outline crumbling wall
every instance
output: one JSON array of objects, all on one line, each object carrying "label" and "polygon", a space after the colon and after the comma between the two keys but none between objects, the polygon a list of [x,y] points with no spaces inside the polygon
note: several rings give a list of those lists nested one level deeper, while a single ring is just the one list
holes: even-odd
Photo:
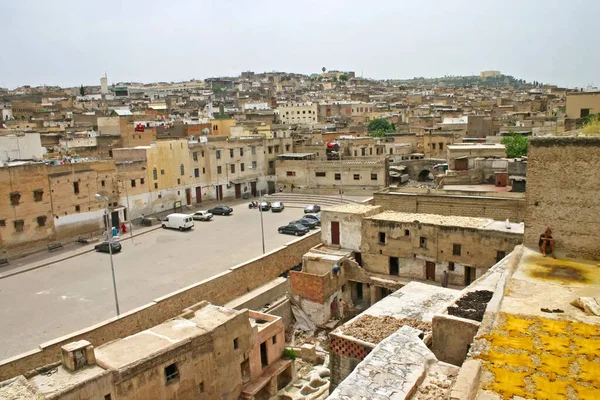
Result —
[{"label": "crumbling wall", "polygon": [[552,228],[557,250],[560,252],[564,251],[570,257],[600,260],[600,247],[596,233],[600,230],[600,179],[598,175],[600,170],[600,137],[541,137],[531,139],[529,146],[529,154],[527,176],[527,202],[525,232],[525,246],[537,249],[539,236],[548,227]]}]

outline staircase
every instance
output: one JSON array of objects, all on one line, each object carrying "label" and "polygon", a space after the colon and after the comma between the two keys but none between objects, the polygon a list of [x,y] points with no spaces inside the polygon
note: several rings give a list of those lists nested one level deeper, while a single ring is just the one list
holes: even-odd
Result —
[{"label": "staircase", "polygon": [[291,193],[283,192],[265,196],[264,199],[271,202],[280,201],[287,205],[296,205],[304,207],[310,204],[316,204],[322,207],[325,206],[331,206],[343,204],[354,204],[359,203],[358,201],[346,198],[341,199],[339,195],[326,195]]}]

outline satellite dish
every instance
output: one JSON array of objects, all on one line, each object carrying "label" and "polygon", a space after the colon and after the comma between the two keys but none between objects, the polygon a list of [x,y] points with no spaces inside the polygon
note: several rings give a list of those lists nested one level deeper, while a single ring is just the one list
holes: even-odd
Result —
[{"label": "satellite dish", "polygon": [[200,132],[204,135],[208,135],[210,132],[211,131],[207,128],[205,128]]}]

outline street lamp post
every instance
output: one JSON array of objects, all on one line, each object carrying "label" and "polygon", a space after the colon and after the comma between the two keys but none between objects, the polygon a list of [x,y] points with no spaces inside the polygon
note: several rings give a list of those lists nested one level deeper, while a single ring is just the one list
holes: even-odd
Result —
[{"label": "street lamp post", "polygon": [[108,198],[99,194],[96,194],[95,197],[98,200],[104,202],[105,210],[106,231],[108,236],[109,250],[111,270],[112,274],[113,288],[115,300],[115,304],[117,316],[120,316],[120,312],[119,303],[116,284],[115,272],[114,267],[112,249],[112,233],[109,229],[109,219]]},{"label": "street lamp post", "polygon": [[263,200],[262,189],[261,192],[261,196],[259,206],[260,215],[261,227],[262,248],[263,255],[264,253],[265,255],[265,245],[264,232],[263,215],[262,204]]}]

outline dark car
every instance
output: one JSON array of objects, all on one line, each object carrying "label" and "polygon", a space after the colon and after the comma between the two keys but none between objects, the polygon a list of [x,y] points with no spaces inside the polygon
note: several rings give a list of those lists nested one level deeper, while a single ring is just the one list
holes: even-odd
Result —
[{"label": "dark car", "polygon": [[208,211],[208,212],[214,215],[228,215],[232,214],[233,210],[232,208],[224,205],[219,205],[209,210]]},{"label": "dark car", "polygon": [[297,236],[305,235],[305,234],[309,232],[309,228],[305,227],[304,225],[298,224],[289,224],[285,226],[283,226],[278,228],[278,232],[282,234],[291,234]]},{"label": "dark car", "polygon": [[321,218],[319,214],[305,214],[303,218],[306,219],[308,219],[316,221],[317,225],[317,226],[321,226]]},{"label": "dark car", "polygon": [[317,222],[314,220],[306,218],[302,218],[295,221],[290,222],[290,224],[300,224],[310,229],[315,229],[317,226]]},{"label": "dark car", "polygon": [[313,204],[305,207],[304,212],[305,214],[312,213],[317,213],[321,211],[321,207],[319,205]]},{"label": "dark car", "polygon": [[284,205],[282,202],[278,201],[277,202],[273,202],[271,205],[271,211],[274,212],[280,212],[284,210]]},{"label": "dark car", "polygon": [[109,245],[111,245],[113,254],[116,253],[120,252],[122,249],[122,245],[118,242],[113,242],[103,241],[105,242],[99,244],[95,246],[95,251],[100,252],[110,253],[111,251],[109,247]]},{"label": "dark car", "polygon": [[259,210],[262,211],[269,211],[271,208],[271,203],[267,201],[264,201],[259,203]]}]

